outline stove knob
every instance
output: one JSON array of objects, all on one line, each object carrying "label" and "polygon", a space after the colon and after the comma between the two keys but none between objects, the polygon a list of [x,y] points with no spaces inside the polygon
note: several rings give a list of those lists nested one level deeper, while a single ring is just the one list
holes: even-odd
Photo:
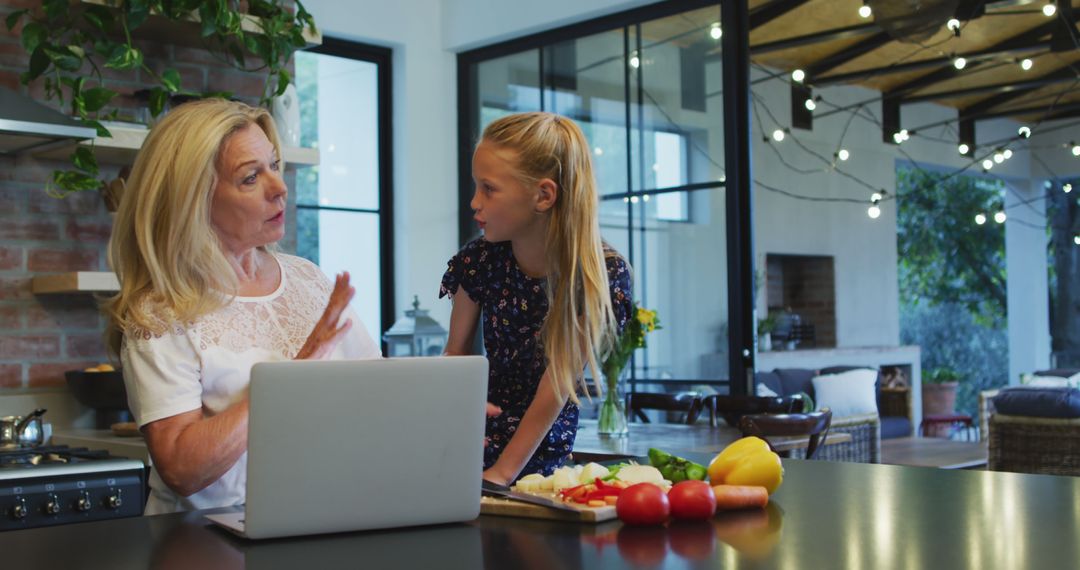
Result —
[{"label": "stove knob", "polygon": [[44,509],[46,514],[53,515],[59,514],[61,509],[59,498],[54,494],[49,494]]},{"label": "stove knob", "polygon": [[114,494],[109,496],[106,500],[106,506],[111,509],[119,509],[123,503],[121,495],[121,490],[117,489]]},{"label": "stove knob", "polygon": [[80,492],[80,496],[76,503],[76,507],[78,511],[83,512],[89,511],[92,507],[92,501],[89,493],[85,490]]},{"label": "stove knob", "polygon": [[21,498],[16,498],[16,502],[12,510],[12,517],[17,520],[25,519],[29,513],[29,511],[25,499]]}]

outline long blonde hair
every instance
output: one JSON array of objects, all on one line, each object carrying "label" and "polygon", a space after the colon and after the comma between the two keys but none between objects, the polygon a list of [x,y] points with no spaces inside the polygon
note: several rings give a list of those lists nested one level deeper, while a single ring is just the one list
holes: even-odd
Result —
[{"label": "long blonde hair", "polygon": [[572,401],[579,402],[574,390],[578,383],[586,389],[583,373],[585,365],[589,366],[599,391],[599,364],[611,349],[617,331],[598,219],[598,196],[588,143],[579,127],[568,118],[549,113],[534,112],[510,115],[494,121],[485,128],[480,140],[516,153],[517,179],[528,187],[546,178],[558,185],[556,201],[551,210],[545,241],[547,260],[546,268],[548,313],[541,329],[541,337],[548,362],[547,366],[557,394],[568,392]]},{"label": "long blonde hair", "polygon": [[249,125],[259,125],[281,157],[281,148],[274,123],[268,111],[223,99],[208,99],[180,105],[152,129],[138,155],[121,197],[108,250],[108,262],[120,279],[120,291],[102,304],[109,322],[106,332],[108,348],[118,354],[123,333],[134,327],[158,333],[170,324],[163,321],[159,309],[167,309],[178,322],[186,322],[219,308],[227,301],[219,292],[235,291],[238,285],[237,278],[212,227],[210,213],[213,192],[217,182],[217,164],[226,139]]}]

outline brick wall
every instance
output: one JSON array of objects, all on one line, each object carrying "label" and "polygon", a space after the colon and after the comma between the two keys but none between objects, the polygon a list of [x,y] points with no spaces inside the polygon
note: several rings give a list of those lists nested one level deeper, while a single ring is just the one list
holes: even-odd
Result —
[{"label": "brick wall", "polygon": [[[97,192],[73,195],[60,199],[45,194],[45,183],[53,169],[65,167],[65,163],[38,159],[32,156],[0,157],[0,395],[27,388],[52,388],[64,386],[63,371],[107,361],[102,336],[104,325],[94,298],[87,294],[34,296],[29,289],[33,275],[80,270],[107,270],[105,249],[111,229],[111,220]],[[203,50],[144,41],[139,44],[152,68],[175,67],[181,74],[183,88],[198,91],[226,90],[251,103],[262,93],[264,75],[237,71]],[[42,99],[40,83],[27,88],[18,83],[18,75],[26,69],[28,58],[18,41],[18,29],[10,32],[0,23],[0,85]],[[149,86],[142,72],[129,74],[106,70],[104,85],[125,95]],[[0,20],[19,8],[38,5],[28,0],[0,0]],[[103,178],[113,178],[120,165],[101,164]],[[127,95],[120,101],[124,107],[135,107],[139,102]],[[295,209],[290,203],[290,219],[295,220]],[[284,248],[291,250],[295,232]]]},{"label": "brick wall", "polygon": [[[769,311],[789,309],[800,316],[803,324],[814,325],[816,347],[836,347],[836,311],[834,261],[831,256],[805,256],[768,254],[765,260]],[[811,346],[800,346],[807,349]]]}]

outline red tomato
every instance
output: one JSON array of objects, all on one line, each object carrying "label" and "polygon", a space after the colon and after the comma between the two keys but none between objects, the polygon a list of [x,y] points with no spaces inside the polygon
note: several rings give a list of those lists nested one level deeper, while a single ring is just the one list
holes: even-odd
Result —
[{"label": "red tomato", "polygon": [[623,490],[616,503],[616,511],[619,518],[625,523],[632,525],[656,525],[664,523],[668,518],[670,511],[670,506],[667,494],[658,486],[651,483],[637,483]]},{"label": "red tomato", "polygon": [[717,506],[715,494],[709,484],[703,481],[695,480],[685,480],[674,485],[668,494],[672,516],[678,519],[687,520],[707,520],[715,514]]}]

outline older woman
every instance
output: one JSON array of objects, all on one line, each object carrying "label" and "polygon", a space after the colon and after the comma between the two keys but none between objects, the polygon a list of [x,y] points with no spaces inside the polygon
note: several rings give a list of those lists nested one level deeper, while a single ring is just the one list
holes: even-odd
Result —
[{"label": "older woman", "polygon": [[187,103],[174,110],[152,130],[138,156],[119,207],[109,248],[110,262],[120,278],[121,291],[104,306],[110,321],[110,346],[120,353],[131,410],[147,441],[153,464],[147,514],[240,504],[245,501],[248,395],[251,367],[255,362],[294,359],[379,357],[378,348],[348,306],[354,292],[345,273],[333,284],[309,261],[275,252],[271,245],[283,237],[287,189],[283,181],[280,145],[271,116],[264,110],[218,99]]}]

